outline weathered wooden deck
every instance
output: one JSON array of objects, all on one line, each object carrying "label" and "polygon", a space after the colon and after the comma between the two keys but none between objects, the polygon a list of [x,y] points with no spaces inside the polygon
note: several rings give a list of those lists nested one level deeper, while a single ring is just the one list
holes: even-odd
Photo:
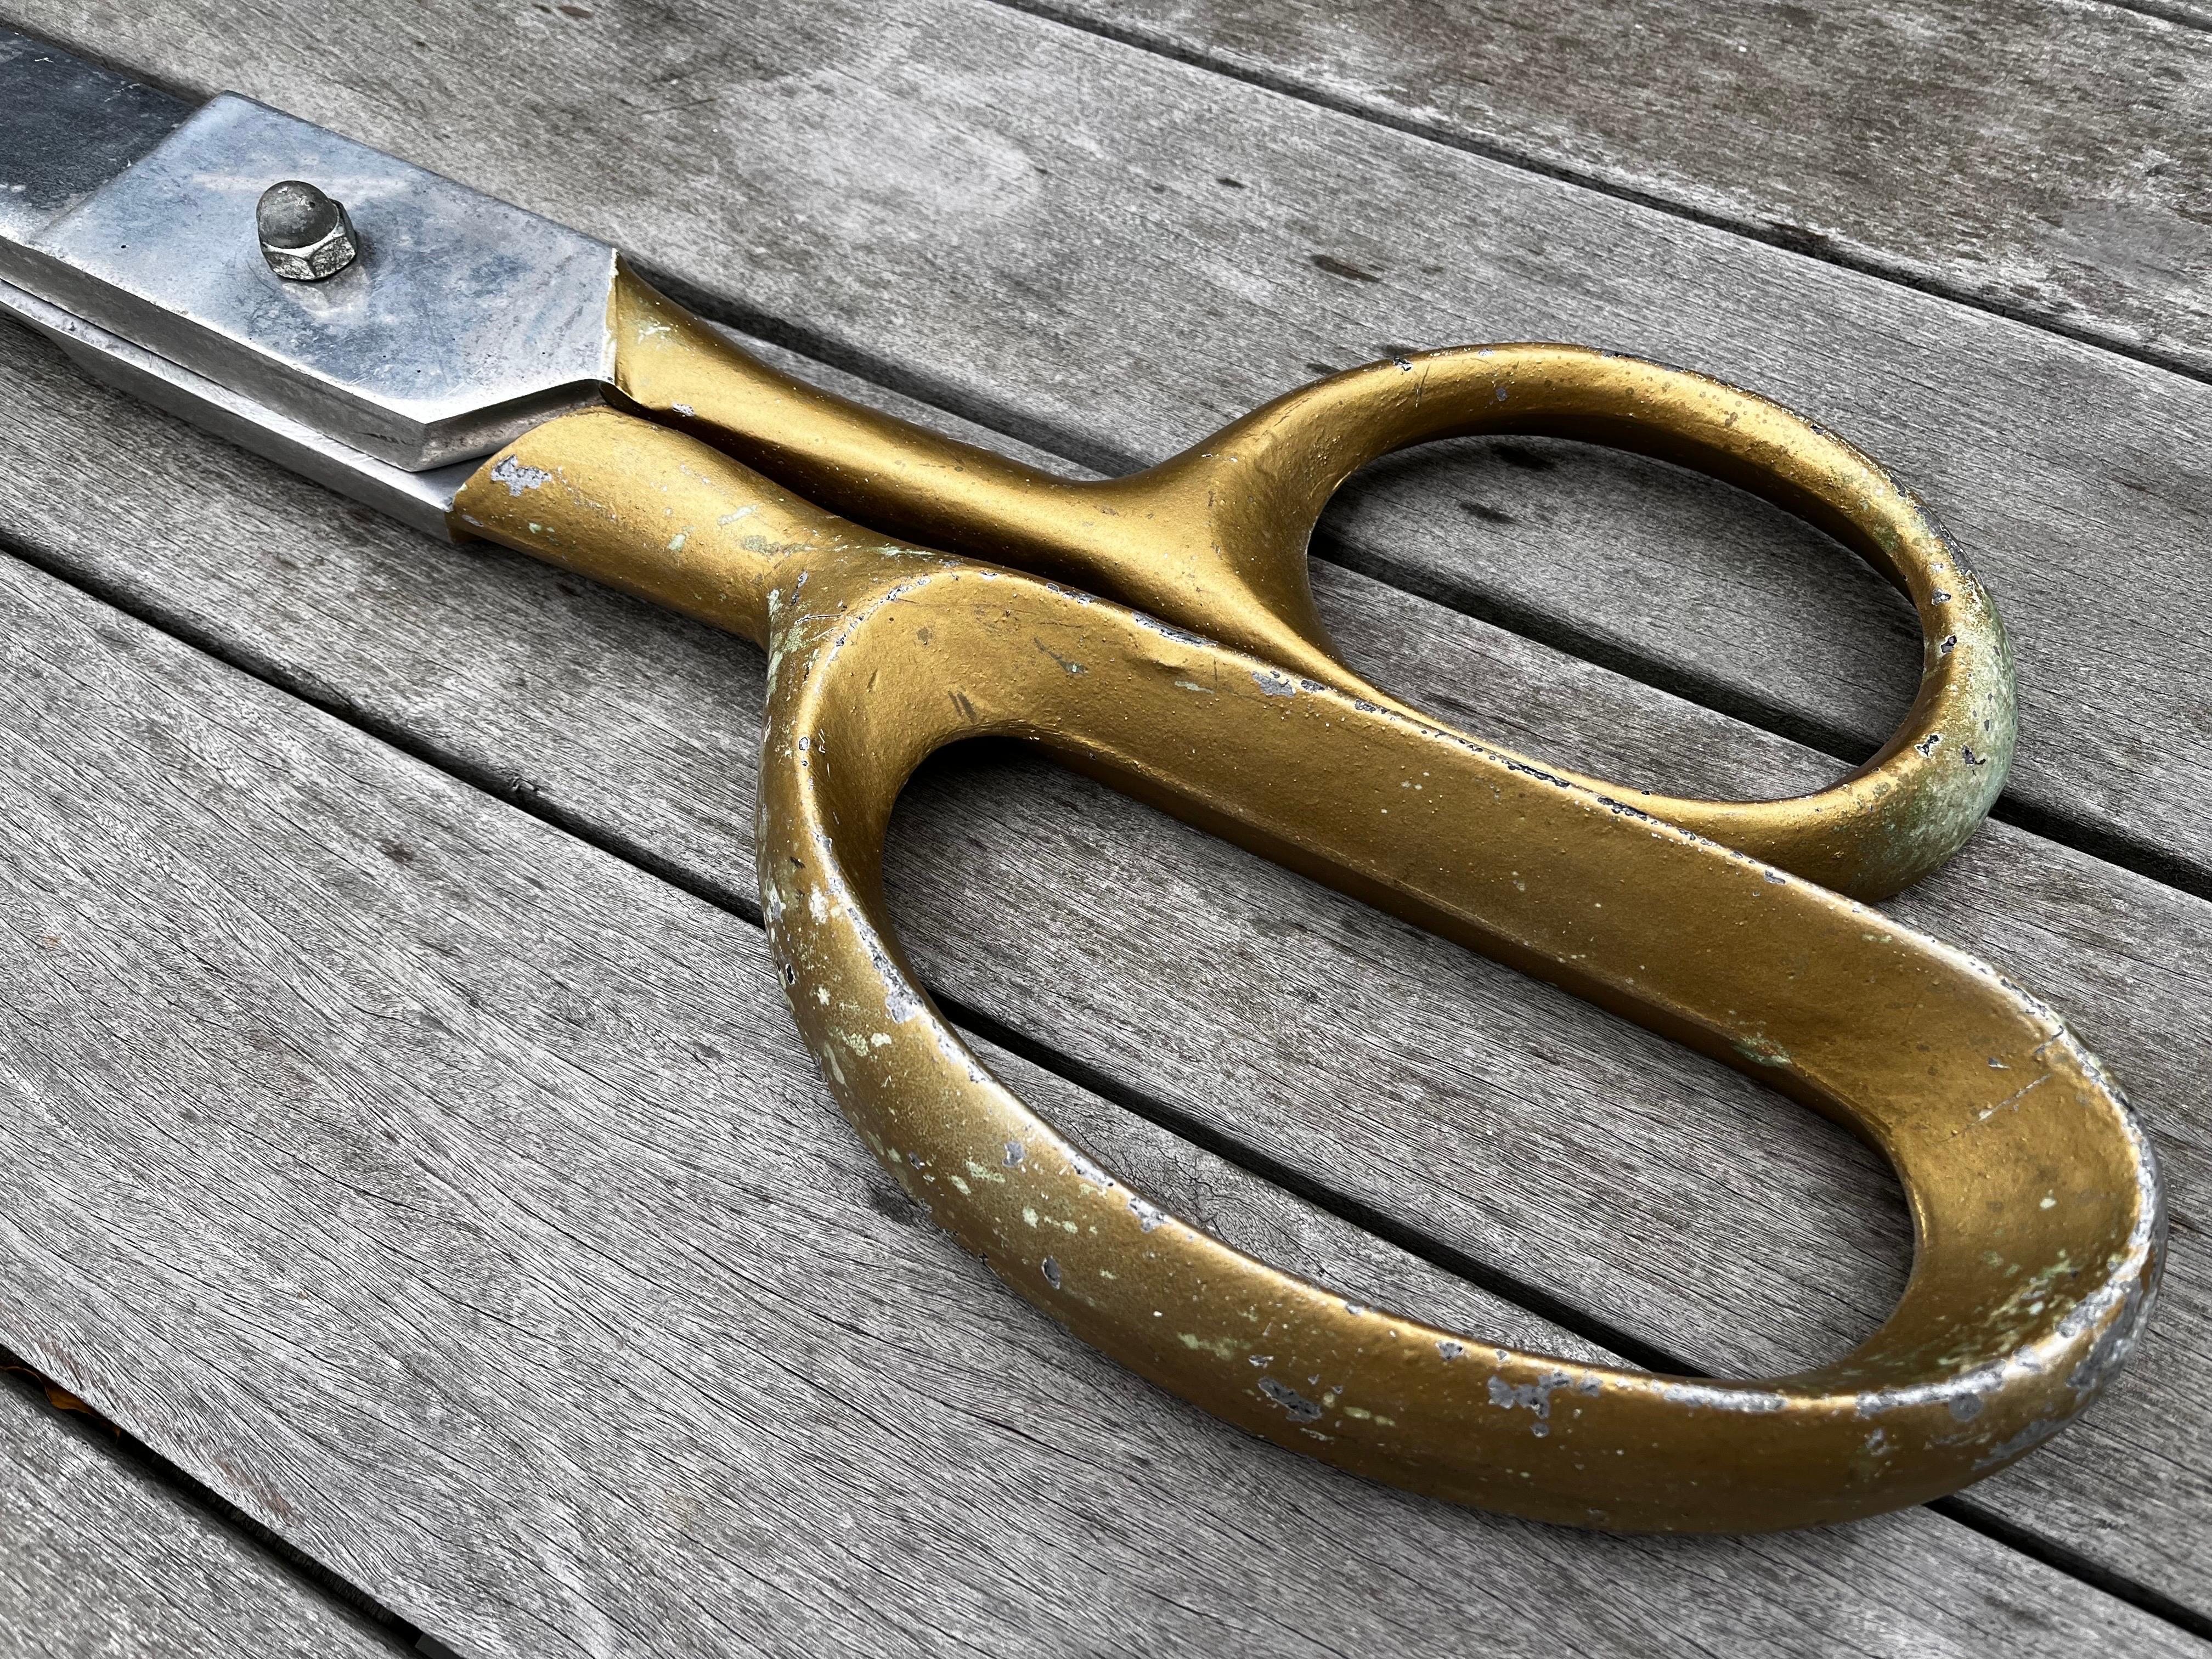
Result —
[{"label": "weathered wooden deck", "polygon": [[[0,1652],[461,1653],[2205,1654],[2212,1627],[2212,1258],[2203,1248],[2212,1104],[2212,10],[2033,0],[1421,6],[1410,0],[750,0],[747,6],[0,0],[5,20],[189,93],[246,92],[622,243],[696,307],[860,394],[1075,468],[1126,469],[1293,384],[1405,344],[1565,337],[1698,366],[1779,398],[1863,442],[1932,501],[1995,590],[2019,647],[2024,742],[1998,820],[1896,913],[1996,961],[2064,1010],[2130,1088],[2159,1140],[2173,1202],[2172,1261],[2149,1341],[2091,1416],[2012,1470],[1940,1505],[1827,1534],[1685,1542],[1570,1534],[1408,1499],[1244,1439],[1090,1354],[921,1224],[835,1115],[781,1008],[757,924],[748,835],[762,663],[744,647],[495,550],[440,547],[82,380],[20,331],[0,345],[0,1340],[24,1368],[0,1394]],[[906,935],[939,996],[1058,1121],[1180,1211],[1360,1296],[1529,1342],[1675,1368],[1778,1367],[1839,1351],[1879,1321],[1908,1264],[1907,1223],[1887,1173],[1842,1133],[1735,1074],[1015,752],[937,764],[902,807],[890,879]],[[1871,751],[1917,672],[1910,611],[1839,549],[1759,504],[1652,463],[1531,441],[1455,445],[1380,468],[1334,513],[1316,574],[1332,625],[1382,682],[1528,751],[1674,788],[1780,792]],[[107,1420],[50,1408],[51,1382]]]}]

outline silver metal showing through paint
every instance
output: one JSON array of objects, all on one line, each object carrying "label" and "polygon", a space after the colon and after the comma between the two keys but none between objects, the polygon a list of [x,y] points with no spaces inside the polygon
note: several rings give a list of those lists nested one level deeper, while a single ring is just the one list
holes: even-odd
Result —
[{"label": "silver metal showing through paint", "polygon": [[285,281],[323,282],[351,265],[359,252],[354,228],[343,206],[313,185],[297,179],[280,181],[264,191],[256,206],[256,225],[262,252],[271,270]]}]

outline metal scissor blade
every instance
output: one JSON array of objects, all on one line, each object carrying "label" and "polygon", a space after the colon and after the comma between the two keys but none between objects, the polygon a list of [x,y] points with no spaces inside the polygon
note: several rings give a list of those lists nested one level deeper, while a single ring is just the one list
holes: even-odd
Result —
[{"label": "metal scissor blade", "polygon": [[88,64],[32,37],[0,27],[0,241],[23,242],[145,156],[190,116],[191,106],[127,76]]},{"label": "metal scissor blade", "polygon": [[[285,419],[403,471],[426,471],[488,453],[548,416],[597,401],[613,361],[606,320],[616,257],[609,246],[313,125],[228,94],[192,110],[21,35],[7,36],[12,113],[0,126],[0,179],[35,173],[15,194],[40,204],[0,223],[0,280]],[[303,179],[345,205],[357,240],[358,256],[324,280],[288,280],[264,257],[256,207],[270,185]],[[105,156],[98,167],[65,159],[74,147]],[[137,111],[126,145],[112,110]]]}]

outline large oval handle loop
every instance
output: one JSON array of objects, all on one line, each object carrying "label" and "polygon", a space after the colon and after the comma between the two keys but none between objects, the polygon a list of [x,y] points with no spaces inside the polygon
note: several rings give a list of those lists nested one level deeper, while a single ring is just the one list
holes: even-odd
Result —
[{"label": "large oval handle loop", "polygon": [[[2005,1465],[2079,1412],[2129,1350],[2158,1270],[2163,1223],[2151,1154],[2116,1091],[2054,1015],[1983,966],[1847,900],[1384,706],[1084,594],[968,562],[887,546],[775,587],[759,824],[763,905],[793,1010],[848,1118],[908,1192],[1021,1294],[1145,1376],[1248,1430],[1356,1472],[1453,1499],[1556,1522],[1635,1530],[1752,1530],[1838,1522],[1936,1497]],[[1194,821],[1713,1054],[1844,1121],[1892,1158],[1917,1222],[1916,1267],[1892,1318],[1854,1353],[1806,1374],[1751,1382],[1692,1381],[1522,1352],[1346,1301],[1180,1221],[1101,1169],[994,1079],[940,1014],[908,965],[885,916],[878,871],[891,805],[915,765],[945,742],[991,732],[1030,738]]]},{"label": "large oval handle loop", "polygon": [[1700,374],[1578,346],[1538,343],[1469,347],[1413,355],[1347,372],[1288,393],[1158,468],[1099,488],[1124,520],[1142,502],[1155,540],[1171,539],[1181,551],[1172,561],[1135,542],[1114,571],[1117,596],[1371,700],[1404,707],[1344,667],[1313,605],[1307,578],[1307,544],[1331,496],[1359,467],[1413,444],[1477,434],[1560,435],[1655,456],[1745,488],[1824,530],[1865,558],[1915,605],[1923,638],[1922,680],[1914,702],[1883,749],[1844,780],[1807,796],[1749,803],[1673,798],[1569,773],[1579,783],[1858,897],[1884,897],[1939,866],[1970,837],[2000,794],[2013,753],[2016,721],[2011,655],[1993,602],[1922,504],[1856,447],[1771,401]]}]

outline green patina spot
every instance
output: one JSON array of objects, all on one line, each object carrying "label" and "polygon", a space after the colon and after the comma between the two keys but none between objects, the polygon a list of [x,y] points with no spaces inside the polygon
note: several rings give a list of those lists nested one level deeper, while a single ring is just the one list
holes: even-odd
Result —
[{"label": "green patina spot", "polygon": [[1788,1066],[1792,1063],[1790,1054],[1778,1044],[1762,1035],[1736,1039],[1731,1045],[1736,1053],[1756,1064],[1771,1066]]}]

